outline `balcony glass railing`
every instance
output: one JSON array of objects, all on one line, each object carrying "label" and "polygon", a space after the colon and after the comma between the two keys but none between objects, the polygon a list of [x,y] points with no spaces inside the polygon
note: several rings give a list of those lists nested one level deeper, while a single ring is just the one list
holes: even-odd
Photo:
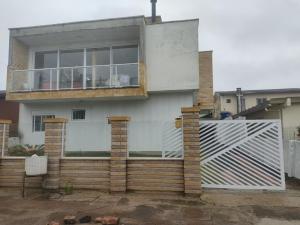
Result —
[{"label": "balcony glass railing", "polygon": [[55,90],[78,89],[112,88],[129,87],[135,87],[139,86],[139,69],[138,63],[132,63],[128,64],[121,64],[103,65],[80,67],[47,68],[43,69],[19,70],[13,71],[10,89],[11,92],[30,91],[48,91]]}]

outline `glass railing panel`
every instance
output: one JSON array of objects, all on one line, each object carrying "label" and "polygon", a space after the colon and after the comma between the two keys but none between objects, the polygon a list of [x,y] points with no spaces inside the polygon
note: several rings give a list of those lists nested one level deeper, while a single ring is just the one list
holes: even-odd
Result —
[{"label": "glass railing panel", "polygon": [[113,65],[112,72],[112,86],[121,87],[131,86],[135,86],[138,85],[138,65],[137,63],[135,64],[123,64]]},{"label": "glass railing panel", "polygon": [[13,74],[11,82],[11,91],[27,91],[31,90],[31,85],[28,74],[29,74],[30,71],[26,70],[21,70],[23,71],[15,70],[17,71],[13,71]]},{"label": "glass railing panel", "polygon": [[29,77],[32,77],[32,89],[33,91],[44,90],[49,90],[56,89],[57,77],[57,70],[55,69],[37,69],[39,70],[35,70],[29,71]]},{"label": "glass railing panel", "polygon": [[71,89],[72,85],[72,68],[60,68],[59,71],[59,89]]},{"label": "glass railing panel", "polygon": [[98,65],[100,66],[87,67],[86,70],[86,87],[89,88],[95,88],[110,87],[110,66],[108,65]]},{"label": "glass railing panel", "polygon": [[84,85],[83,86],[84,74],[84,70],[86,70],[82,67],[77,67],[79,68],[73,68],[73,79],[72,77],[73,83],[72,88],[77,89],[83,89]]}]

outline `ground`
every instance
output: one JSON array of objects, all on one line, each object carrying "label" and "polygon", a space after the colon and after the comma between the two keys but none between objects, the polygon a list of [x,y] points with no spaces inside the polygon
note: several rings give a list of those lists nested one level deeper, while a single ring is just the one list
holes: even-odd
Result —
[{"label": "ground", "polygon": [[293,181],[289,181],[288,190],[284,192],[250,191],[205,190],[200,199],[175,195],[147,194],[133,193],[118,195],[112,195],[91,191],[75,191],[72,195],[52,194],[46,194],[36,190],[27,190],[26,198],[24,200],[21,196],[20,190],[14,189],[0,189],[0,225],[46,225],[49,221],[54,220],[61,221],[65,215],[75,215],[79,218],[85,215],[89,215],[93,217],[107,215],[115,215],[121,217],[121,224],[128,225],[270,225],[300,225],[300,182]]}]

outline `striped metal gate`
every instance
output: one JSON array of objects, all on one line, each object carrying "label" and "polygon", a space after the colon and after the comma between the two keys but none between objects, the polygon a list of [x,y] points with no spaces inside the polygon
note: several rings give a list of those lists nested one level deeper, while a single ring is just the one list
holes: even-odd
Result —
[{"label": "striped metal gate", "polygon": [[282,136],[281,124],[280,120],[222,120],[220,121],[200,121],[200,138],[201,158],[202,186],[208,188],[254,189],[285,190],[285,185],[283,159]]}]

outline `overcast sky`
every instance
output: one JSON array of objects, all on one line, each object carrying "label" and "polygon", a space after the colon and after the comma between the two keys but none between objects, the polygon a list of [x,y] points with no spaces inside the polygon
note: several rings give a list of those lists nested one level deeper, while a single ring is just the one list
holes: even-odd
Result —
[{"label": "overcast sky", "polygon": [[[300,0],[158,0],[157,7],[157,14],[161,15],[164,21],[199,18],[199,50],[214,50],[214,90],[230,90],[239,87],[248,89],[300,87]],[[8,47],[8,28],[78,21],[130,16],[151,14],[150,0],[29,0],[0,0],[0,90],[5,88]]]}]

